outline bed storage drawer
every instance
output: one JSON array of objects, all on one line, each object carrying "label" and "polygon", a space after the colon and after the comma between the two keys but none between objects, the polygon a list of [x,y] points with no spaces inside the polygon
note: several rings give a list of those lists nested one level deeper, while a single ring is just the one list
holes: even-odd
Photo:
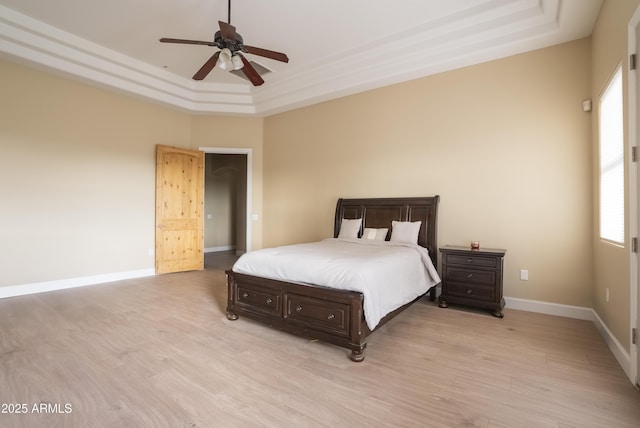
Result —
[{"label": "bed storage drawer", "polygon": [[236,320],[240,316],[245,316],[278,329],[301,336],[326,341],[351,350],[350,358],[354,361],[362,361],[367,337],[371,332],[367,327],[363,314],[363,294],[358,292],[306,285],[263,278],[233,272],[229,270],[227,274],[228,295],[227,308],[227,319]]},{"label": "bed storage drawer", "polygon": [[349,305],[295,294],[293,293],[287,293],[285,317],[295,320],[303,321],[320,330],[335,333],[349,335],[349,317],[350,309]]},{"label": "bed storage drawer", "polygon": [[278,290],[260,289],[245,285],[240,285],[237,287],[236,304],[240,306],[248,306],[257,311],[281,315],[282,313],[282,293]]}]

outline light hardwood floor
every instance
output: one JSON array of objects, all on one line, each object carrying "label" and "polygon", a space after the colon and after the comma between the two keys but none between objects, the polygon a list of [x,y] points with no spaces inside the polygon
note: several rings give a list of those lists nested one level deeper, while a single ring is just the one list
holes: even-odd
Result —
[{"label": "light hardwood floor", "polygon": [[[225,318],[226,294],[224,268],[235,260],[231,255],[207,261],[206,271],[173,274],[0,300],[0,401],[7,411],[10,404],[27,404],[27,414],[0,414],[1,427],[418,427],[502,427],[607,428],[640,426],[640,394],[631,385],[591,322],[505,309],[505,319],[496,319],[484,311],[439,308],[425,298],[370,336],[364,363],[351,363],[345,349],[280,333],[242,318],[232,322]],[[48,413],[34,412],[43,402]]]}]

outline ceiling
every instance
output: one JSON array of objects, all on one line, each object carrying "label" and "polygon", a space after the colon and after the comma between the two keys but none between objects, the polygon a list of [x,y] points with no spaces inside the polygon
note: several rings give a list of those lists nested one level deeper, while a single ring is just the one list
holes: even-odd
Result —
[{"label": "ceiling", "polygon": [[286,53],[291,61],[287,64],[251,55],[245,56],[272,71],[263,76],[265,84],[255,88],[246,80],[216,68],[201,82],[190,78],[217,49],[210,46],[166,44],[157,41],[162,37],[211,41],[218,27],[217,20],[228,21],[227,0],[0,0],[0,56],[51,70],[191,112],[264,116],[338,97],[590,36],[603,0],[232,0],[231,22],[243,37],[246,44]]}]

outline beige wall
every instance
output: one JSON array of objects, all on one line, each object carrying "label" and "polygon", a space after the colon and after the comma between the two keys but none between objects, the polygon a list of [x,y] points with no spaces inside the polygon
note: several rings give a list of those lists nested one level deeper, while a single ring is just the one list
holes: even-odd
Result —
[{"label": "beige wall", "polygon": [[[331,236],[334,205],[338,197],[415,196],[440,194],[439,244],[466,244],[476,239],[485,247],[507,248],[504,289],[506,296],[591,307],[593,286],[591,115],[582,111],[582,100],[590,98],[590,40],[584,39],[570,43],[363,93],[276,115],[265,119],[264,200],[264,246],[315,240]],[[529,269],[529,281],[519,281],[519,269]]]},{"label": "beige wall", "polygon": [[[253,149],[253,212],[262,213],[262,119],[221,117],[211,118],[191,115],[10,62],[0,60],[0,92],[2,99],[0,106],[0,202],[2,209],[0,228],[0,287],[98,275],[153,269],[154,261],[148,250],[154,249],[155,187],[155,145],[162,144],[186,147],[240,147]],[[254,247],[261,244],[261,221],[254,222]]]},{"label": "beige wall", "polygon": [[155,144],[187,145],[189,141],[190,123],[188,115],[7,62],[0,62],[0,91],[2,98],[0,105],[0,171],[1,231],[0,258],[3,266],[0,270],[0,286],[10,285],[152,268],[154,258],[147,253],[154,245]]},{"label": "beige wall", "polygon": [[[630,317],[629,236],[629,218],[626,219],[626,243],[623,248],[602,242],[599,238],[599,181],[597,172],[599,168],[598,149],[598,99],[618,65],[622,65],[625,115],[625,148],[628,143],[628,83],[627,40],[628,24],[640,1],[636,0],[619,1],[606,0],[603,5],[592,36],[592,91],[594,100],[593,141],[593,163],[594,177],[593,181],[594,197],[593,210],[594,214],[593,237],[594,246],[595,286],[593,307],[600,317],[628,352],[630,348]],[[607,287],[610,291],[610,301],[606,302],[605,295]],[[625,177],[628,184],[628,170]],[[625,149],[626,157],[629,152]]]}]

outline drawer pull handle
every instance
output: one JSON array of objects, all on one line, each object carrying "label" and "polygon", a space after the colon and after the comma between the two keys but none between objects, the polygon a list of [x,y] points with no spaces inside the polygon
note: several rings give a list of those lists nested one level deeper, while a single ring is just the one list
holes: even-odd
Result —
[{"label": "drawer pull handle", "polygon": [[471,273],[470,272],[467,276],[467,278],[472,278],[473,274]]},{"label": "drawer pull handle", "polygon": [[268,304],[270,304],[274,301],[270,298],[267,298],[266,303]]},{"label": "drawer pull handle", "polygon": [[467,292],[467,294],[471,294],[472,293],[472,289],[468,289]]},{"label": "drawer pull handle", "polygon": [[243,298],[246,298],[250,295],[246,292],[244,292],[242,295]]},{"label": "drawer pull handle", "polygon": [[326,318],[329,320],[333,320],[335,317],[336,316],[332,313]]},{"label": "drawer pull handle", "polygon": [[303,308],[302,307],[300,304],[299,306],[297,306],[295,310],[298,312],[301,312]]}]

